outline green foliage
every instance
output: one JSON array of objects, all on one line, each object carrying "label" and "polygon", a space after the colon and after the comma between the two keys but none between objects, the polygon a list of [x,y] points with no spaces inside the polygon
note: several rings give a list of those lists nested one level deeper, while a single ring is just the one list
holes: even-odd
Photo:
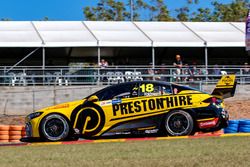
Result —
[{"label": "green foliage", "polygon": [[212,21],[244,21],[247,14],[247,12],[249,4],[248,0],[236,0],[229,4],[224,4],[216,2],[216,1],[212,3],[215,9],[212,18],[213,16]]},{"label": "green foliage", "polygon": [[190,20],[193,21],[218,21],[222,22],[233,21],[231,22],[238,21],[244,21],[246,17],[249,5],[250,5],[248,0],[234,0],[234,1],[228,4],[220,3],[216,1],[214,1],[212,2],[213,10],[212,10],[208,8],[199,8],[196,13],[195,11],[192,15]]},{"label": "green foliage", "polygon": [[124,1],[118,0],[99,0],[96,6],[92,7],[87,6],[83,8],[83,13],[86,20],[90,20],[94,21],[98,20],[103,21],[121,21],[130,20],[131,14],[130,7],[132,1],[133,19],[135,21],[142,20],[146,20],[167,21],[172,20],[172,19],[169,14],[169,11],[163,0],[152,0],[149,2],[147,2],[143,0],[127,0],[124,4]]},{"label": "green foliage", "polygon": [[190,11],[188,7],[181,7],[183,8],[176,9],[177,14],[178,12],[177,16],[177,20],[180,21],[188,21],[189,19],[189,11]]},{"label": "green foliage", "polygon": [[45,16],[41,21],[49,21],[50,20],[49,17]]},{"label": "green foliage", "polygon": [[212,20],[211,9],[207,8],[198,8],[196,13],[195,11],[192,15],[190,20],[193,21],[199,22],[197,21],[204,22],[210,21]]},{"label": "green foliage", "polygon": [[[163,0],[156,0],[155,5],[153,4],[150,9],[154,9],[151,11],[156,13],[154,17],[153,16],[152,20],[161,21],[170,21],[174,19],[172,17],[171,19],[170,13],[166,5]],[[153,7],[157,6],[156,7],[156,8]]]},{"label": "green foliage", "polygon": [[104,21],[122,21],[131,20],[131,3],[132,1],[133,20],[136,21],[140,20],[147,21],[170,21],[174,20],[183,21],[244,21],[247,14],[248,6],[250,5],[249,0],[235,0],[228,4],[222,3],[215,1],[211,1],[212,8],[199,8],[195,11],[190,9],[190,5],[197,5],[199,2],[199,0],[187,0],[185,5],[181,7],[174,10],[175,13],[170,13],[167,6],[167,1],[161,0],[147,0],[149,1],[141,0],[128,0],[124,1],[120,0],[98,0],[97,5],[92,7],[87,6],[83,8],[84,19],[88,20],[97,21],[97,20]]}]

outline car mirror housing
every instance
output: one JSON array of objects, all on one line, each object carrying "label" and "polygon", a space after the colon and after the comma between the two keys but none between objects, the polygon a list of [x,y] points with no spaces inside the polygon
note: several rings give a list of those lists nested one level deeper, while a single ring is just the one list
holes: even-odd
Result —
[{"label": "car mirror housing", "polygon": [[87,101],[91,102],[95,102],[99,101],[99,98],[95,95],[92,96],[87,99]]}]

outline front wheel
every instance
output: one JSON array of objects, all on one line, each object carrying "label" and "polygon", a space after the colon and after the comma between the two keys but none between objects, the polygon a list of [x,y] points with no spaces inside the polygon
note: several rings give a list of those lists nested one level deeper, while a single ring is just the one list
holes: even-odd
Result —
[{"label": "front wheel", "polygon": [[194,131],[194,122],[192,117],[188,112],[181,110],[176,110],[169,112],[166,116],[164,122],[164,130],[168,135],[173,136],[179,136],[192,135]]},{"label": "front wheel", "polygon": [[41,121],[40,128],[41,136],[45,139],[49,141],[60,141],[64,140],[69,137],[70,132],[70,128],[67,120],[62,116],[58,114],[52,114],[47,116]]}]

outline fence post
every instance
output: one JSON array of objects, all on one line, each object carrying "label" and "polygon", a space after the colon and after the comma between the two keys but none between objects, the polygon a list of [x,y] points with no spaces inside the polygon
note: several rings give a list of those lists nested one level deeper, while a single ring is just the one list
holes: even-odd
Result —
[{"label": "fence post", "polygon": [[202,81],[199,81],[199,85],[200,91],[203,91],[203,86]]},{"label": "fence post", "polygon": [[4,107],[3,115],[7,115],[7,110],[6,112],[8,102],[8,98],[5,100]]},{"label": "fence post", "polygon": [[33,106],[33,111],[31,112],[35,112],[35,92],[33,88],[32,93],[32,98],[33,102],[31,103],[33,103],[32,108]]},{"label": "fence post", "polygon": [[53,103],[55,106],[56,102],[56,90],[54,85],[53,90]]}]

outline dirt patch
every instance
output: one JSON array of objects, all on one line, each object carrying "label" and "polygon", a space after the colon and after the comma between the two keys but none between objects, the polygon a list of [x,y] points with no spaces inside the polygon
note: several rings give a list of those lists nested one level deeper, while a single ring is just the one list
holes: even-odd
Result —
[{"label": "dirt patch", "polygon": [[0,116],[0,124],[11,125],[24,125],[25,123],[25,116]]},{"label": "dirt patch", "polygon": [[225,101],[225,107],[228,111],[230,116],[230,119],[250,119],[250,100],[237,100],[231,101],[231,100],[229,101]]},{"label": "dirt patch", "polygon": [[[226,109],[228,110],[230,117],[230,119],[250,119],[250,100],[233,100],[228,101],[225,101]],[[25,116],[0,116],[0,124],[11,124],[20,125],[24,125],[25,121]]]}]

